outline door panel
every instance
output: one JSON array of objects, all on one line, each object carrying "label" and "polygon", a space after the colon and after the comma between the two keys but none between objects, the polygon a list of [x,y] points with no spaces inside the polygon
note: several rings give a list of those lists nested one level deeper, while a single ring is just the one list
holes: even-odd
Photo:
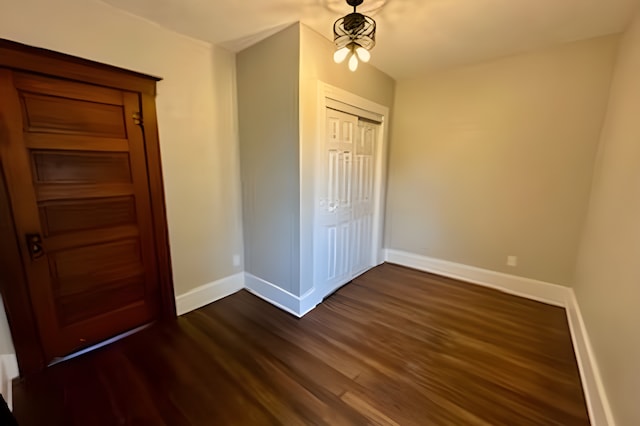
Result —
[{"label": "door panel", "polygon": [[358,136],[355,149],[354,171],[353,176],[354,184],[353,217],[354,235],[352,250],[352,267],[351,272],[356,275],[374,266],[373,261],[373,249],[372,245],[374,206],[374,196],[375,158],[377,134],[377,125],[360,119],[358,126]]},{"label": "door panel", "polygon": [[314,264],[316,280],[323,288],[332,289],[343,284],[350,279],[351,267],[351,256],[353,229],[351,222],[352,212],[353,184],[353,155],[358,121],[357,117],[327,108],[326,122],[327,136],[324,151],[324,166],[321,171],[323,184],[319,190],[319,204],[317,208],[316,223],[315,251],[317,260]]},{"label": "door panel", "polygon": [[122,105],[111,105],[89,101],[74,100],[56,96],[49,96],[36,95],[26,92],[20,92],[24,110],[24,130],[30,132],[56,132],[68,134],[83,134],[122,138],[127,136],[123,119]]},{"label": "door panel", "polygon": [[44,236],[54,236],[62,233],[112,227],[128,224],[135,225],[136,219],[135,200],[133,196],[117,197],[64,201],[48,202],[40,202],[39,206],[42,230]]},{"label": "door panel", "polygon": [[0,69],[0,123],[7,136],[0,149],[3,162],[11,164],[7,179],[18,233],[41,236],[42,256],[34,256],[26,240],[21,248],[25,259],[29,288],[47,362],[154,320],[159,315],[160,307],[156,249],[154,239],[143,132],[134,122],[133,115],[140,111],[139,94]]},{"label": "door panel", "polygon": [[56,308],[59,323],[66,326],[125,306],[143,299],[145,291],[144,269],[140,253],[139,239],[132,239],[55,252],[49,255],[49,265],[52,275]]},{"label": "door panel", "polygon": [[80,183],[84,182],[99,183],[131,182],[130,162],[128,153],[102,153],[62,151],[50,149],[46,150],[31,151],[32,165],[34,180],[37,184],[44,183]]},{"label": "door panel", "polygon": [[62,138],[55,134],[39,133],[26,133],[24,136],[24,142],[26,147],[32,149],[48,149],[54,146],[61,150],[89,150],[122,152],[128,150],[128,140],[121,138],[114,138],[98,137],[83,135],[66,135]]}]

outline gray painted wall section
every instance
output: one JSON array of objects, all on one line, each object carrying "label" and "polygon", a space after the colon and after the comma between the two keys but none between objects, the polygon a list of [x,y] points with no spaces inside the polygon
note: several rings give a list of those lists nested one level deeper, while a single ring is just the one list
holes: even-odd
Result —
[{"label": "gray painted wall section", "polygon": [[296,24],[239,53],[237,59],[238,112],[243,203],[243,221],[245,244],[245,271],[271,283],[291,293],[298,295],[299,257],[299,126],[298,122],[299,76],[299,28]]}]

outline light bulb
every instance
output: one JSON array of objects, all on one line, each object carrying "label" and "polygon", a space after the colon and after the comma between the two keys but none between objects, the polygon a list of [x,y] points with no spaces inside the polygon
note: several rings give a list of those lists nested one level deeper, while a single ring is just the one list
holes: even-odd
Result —
[{"label": "light bulb", "polygon": [[349,60],[348,65],[350,71],[354,72],[357,70],[358,66],[358,59],[356,54],[352,54]]},{"label": "light bulb", "polygon": [[348,47],[344,47],[340,49],[339,49],[334,53],[333,58],[335,63],[342,63],[350,52],[350,50]]},{"label": "light bulb", "polygon": [[361,61],[367,63],[370,59],[371,55],[369,51],[362,47],[356,47],[355,51]]}]

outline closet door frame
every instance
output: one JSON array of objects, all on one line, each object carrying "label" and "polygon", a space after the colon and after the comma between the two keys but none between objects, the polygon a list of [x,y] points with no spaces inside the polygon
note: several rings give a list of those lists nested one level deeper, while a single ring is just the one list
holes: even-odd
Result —
[{"label": "closet door frame", "polygon": [[[368,99],[359,96],[321,81],[318,81],[318,98],[317,111],[318,129],[317,142],[318,150],[316,158],[315,170],[319,170],[323,167],[321,151],[327,135],[325,114],[327,107],[336,101],[347,106],[349,110],[343,111],[363,118],[371,118],[375,115],[375,121],[379,121],[380,130],[377,134],[374,191],[374,208],[373,231],[371,258],[374,267],[384,262],[383,238],[384,226],[384,214],[386,195],[386,172],[389,132],[389,108]],[[319,283],[314,282],[314,291],[317,295],[315,299],[318,303],[332,291],[331,289],[317,288]],[[322,184],[319,180],[319,176],[316,172],[315,188]],[[318,197],[314,196],[314,203],[318,203]],[[317,277],[314,270],[314,281]],[[314,240],[316,233],[314,224]]]},{"label": "closet door frame", "polygon": [[[176,318],[176,314],[167,226],[155,103],[156,85],[159,78],[44,49],[29,46],[0,38],[0,68],[37,73],[50,77],[75,81],[135,92],[140,95],[140,105],[144,127],[145,146],[153,227],[156,245],[161,303],[160,319]],[[25,377],[43,370],[46,366],[45,359],[26,283],[21,255],[18,246],[21,236],[16,234],[11,209],[5,204],[6,209],[0,216],[0,229],[5,237],[0,242],[0,266],[5,279],[0,280],[0,287],[16,352],[20,376]],[[4,179],[0,176],[0,201],[8,200]],[[4,173],[11,164],[3,164],[0,157],[0,173]]]}]

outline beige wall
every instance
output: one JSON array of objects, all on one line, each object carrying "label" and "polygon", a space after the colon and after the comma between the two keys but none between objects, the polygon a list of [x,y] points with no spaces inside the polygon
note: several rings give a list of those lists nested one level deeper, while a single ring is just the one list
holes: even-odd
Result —
[{"label": "beige wall", "polygon": [[589,210],[577,264],[575,290],[617,425],[628,426],[640,424],[640,307],[640,64],[640,14],[622,38],[613,81],[608,111],[595,170]]},{"label": "beige wall", "polygon": [[298,293],[299,255],[299,195],[298,82],[299,41],[298,24],[292,26],[244,50],[237,55],[238,105],[242,181],[244,238],[245,242],[245,271],[294,294]]},{"label": "beige wall", "polygon": [[158,86],[157,107],[175,290],[177,294],[243,270],[241,266],[233,267],[232,257],[243,252],[241,225],[234,80],[234,55],[222,49],[177,34],[96,1],[76,0],[59,0],[54,2],[46,0],[0,0],[0,37],[54,50],[162,77]]},{"label": "beige wall", "polygon": [[[605,109],[618,38],[612,36],[563,45],[536,52],[436,73],[397,83],[391,142],[386,225],[386,247],[459,263],[564,285],[572,284],[577,246],[587,204],[593,164]],[[506,266],[507,255],[519,256],[516,268]]]},{"label": "beige wall", "polygon": [[313,222],[315,160],[319,143],[317,139],[318,127],[318,81],[324,82],[385,106],[392,108],[396,81],[371,65],[361,63],[356,73],[349,71],[346,64],[335,64],[333,60],[334,44],[305,25],[300,25],[301,50],[300,55],[300,135],[301,145],[300,158],[301,164],[300,175],[301,209],[300,226],[301,264],[300,275],[301,295],[311,289],[313,281],[313,246],[312,242]]}]

